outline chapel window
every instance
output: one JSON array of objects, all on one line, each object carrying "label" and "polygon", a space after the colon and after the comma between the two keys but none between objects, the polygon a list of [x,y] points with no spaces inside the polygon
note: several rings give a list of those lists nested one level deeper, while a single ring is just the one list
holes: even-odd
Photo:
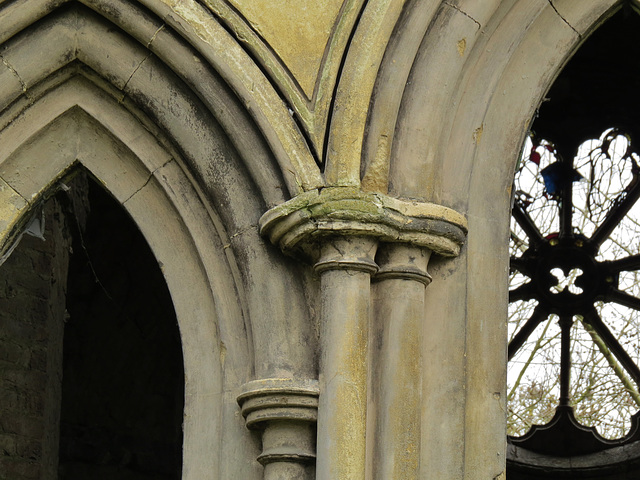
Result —
[{"label": "chapel window", "polygon": [[[584,459],[605,451],[617,453],[623,445],[627,453],[640,444],[639,412],[640,399],[640,183],[640,16],[624,8],[614,15],[585,42],[560,74],[540,107],[524,147],[515,175],[510,247],[508,407],[509,478],[555,478],[553,471],[563,470],[567,479],[581,468],[561,460],[579,456]],[[601,478],[638,478],[612,475],[632,470],[637,454],[583,463],[586,469],[597,463]]]}]

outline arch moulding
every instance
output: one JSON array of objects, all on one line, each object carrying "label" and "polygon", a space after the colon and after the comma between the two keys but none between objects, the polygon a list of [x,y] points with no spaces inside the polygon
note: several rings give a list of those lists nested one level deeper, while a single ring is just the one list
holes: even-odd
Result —
[{"label": "arch moulding", "polygon": [[[100,3],[59,3],[13,2],[0,11],[13,30],[3,36],[0,94],[1,196],[0,242],[3,253],[9,250],[32,214],[78,168],[85,168],[117,199],[143,233],[163,271],[175,308],[181,333],[185,367],[184,478],[258,477],[262,468],[254,460],[259,452],[256,437],[248,434],[235,401],[242,385],[256,378],[315,378],[314,336],[297,271],[260,239],[257,227],[259,217],[269,207],[287,199],[289,185],[298,185],[293,168],[285,168],[283,174],[261,131],[230,88],[193,48],[146,10],[137,10],[128,2],[113,2],[108,10]],[[288,297],[289,303],[265,304],[264,297]],[[283,329],[272,329],[272,318],[282,319]],[[265,271],[275,275],[275,281],[264,283]],[[238,455],[222,455],[229,448]],[[108,22],[111,15],[119,24]]]},{"label": "arch moulding", "polygon": [[[425,32],[410,70],[406,69],[406,84],[401,95],[387,85],[378,85],[381,105],[399,115],[383,117],[383,108],[371,107],[381,116],[369,118],[373,133],[393,128],[395,135],[390,160],[389,192],[402,197],[424,198],[466,214],[469,224],[468,240],[458,261],[447,263],[432,262],[431,273],[434,279],[427,296],[426,309],[429,313],[427,347],[430,357],[424,367],[423,440],[438,438],[437,444],[422,451],[422,463],[433,466],[432,478],[503,478],[506,454],[505,404],[508,243],[511,191],[514,170],[529,124],[555,77],[588,34],[605,20],[623,2],[607,0],[588,3],[571,1],[458,2],[455,7],[444,1],[422,25],[415,21],[413,33]],[[400,34],[391,48],[399,52],[416,44],[409,30]],[[400,74],[391,70],[389,56],[382,65],[389,70],[387,77]],[[446,453],[458,449],[465,453],[454,459]],[[461,379],[454,385],[449,378]],[[417,4],[411,8],[425,10]]]}]

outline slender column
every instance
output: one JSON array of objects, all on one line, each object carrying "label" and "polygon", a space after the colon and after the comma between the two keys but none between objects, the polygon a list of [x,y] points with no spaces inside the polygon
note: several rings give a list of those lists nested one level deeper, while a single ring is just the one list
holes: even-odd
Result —
[{"label": "slender column", "polygon": [[367,366],[370,301],[370,277],[378,270],[374,260],[377,243],[373,238],[364,237],[331,236],[322,243],[320,258],[314,267],[321,277],[321,349],[319,382],[320,390],[318,427],[317,464],[317,480],[357,480],[365,478],[367,389]]},{"label": "slender column", "polygon": [[264,466],[264,480],[310,480],[314,479],[315,443],[318,400],[318,385],[316,380],[303,381],[291,379],[264,379],[250,382],[244,385],[238,400],[248,428],[263,430],[262,439],[263,450],[257,460]]},{"label": "slender column", "polygon": [[373,368],[372,387],[376,394],[376,421],[369,424],[373,429],[373,440],[371,460],[374,478],[383,480],[394,479],[414,480],[419,477],[421,391],[422,323],[424,315],[425,288],[432,281],[426,269],[431,252],[427,249],[404,244],[386,244],[381,246],[376,259],[381,268],[375,277],[374,296],[374,343],[379,347],[372,355]]}]

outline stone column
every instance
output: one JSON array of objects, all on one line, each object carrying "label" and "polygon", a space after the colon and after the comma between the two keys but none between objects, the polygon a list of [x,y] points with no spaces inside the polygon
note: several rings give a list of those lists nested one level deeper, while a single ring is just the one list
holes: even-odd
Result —
[{"label": "stone column", "polygon": [[262,452],[257,460],[264,466],[264,480],[309,480],[314,478],[316,427],[318,403],[318,385],[316,380],[303,381],[292,379],[264,379],[250,382],[244,385],[238,399],[248,429],[262,429]]},{"label": "stone column", "polygon": [[376,408],[375,416],[369,424],[373,434],[371,462],[371,467],[374,473],[373,478],[384,480],[390,479],[416,480],[419,475],[420,437],[422,332],[425,289],[432,279],[427,272],[427,265],[431,252],[427,249],[404,244],[386,244],[381,247],[376,259],[381,268],[375,277],[374,296],[374,343],[378,349],[372,357],[373,368],[372,383]]},{"label": "stone column", "polygon": [[[381,354],[378,345],[369,346],[371,276],[378,270],[374,258],[378,242],[414,245],[414,250],[395,247],[383,254],[388,272],[379,277],[396,292],[383,306],[391,331],[383,354],[397,367],[384,373],[385,382],[392,386],[399,382],[393,375],[410,376],[420,371],[419,360],[402,365],[410,354],[395,336],[400,334],[414,352],[420,348],[415,342],[421,331],[418,296],[425,291],[427,251],[444,256],[457,256],[466,234],[466,219],[453,210],[434,204],[396,199],[380,193],[363,192],[355,187],[327,187],[320,190],[306,192],[266,212],[260,220],[261,232],[287,254],[313,264],[320,277],[321,290],[319,399],[316,476],[318,480],[363,480],[367,474],[366,467],[373,462],[367,458],[367,435],[367,416],[372,406],[381,401],[393,409],[391,420],[381,426],[384,436],[378,443],[380,450],[384,442],[391,441],[395,452],[387,477],[379,477],[377,472],[371,472],[375,478],[416,478],[396,473],[404,460],[400,448],[416,449],[409,457],[408,471],[416,472],[419,444],[415,440],[419,422],[419,393],[409,394],[419,380],[399,386],[399,393],[391,391],[378,398],[381,391],[372,396],[367,393],[370,359]],[[415,423],[407,438],[390,439],[394,431],[411,422]],[[412,398],[407,418],[399,400],[405,393]],[[402,311],[394,312],[393,308],[402,308],[410,318],[404,320]],[[404,268],[404,279],[392,278]]]},{"label": "stone column", "polygon": [[367,392],[367,362],[370,307],[370,277],[378,270],[374,260],[377,242],[374,238],[336,236],[327,238],[322,244],[320,257],[315,266],[321,280],[321,312],[320,391],[318,431],[318,459],[316,475],[318,480],[350,480],[365,479]]}]

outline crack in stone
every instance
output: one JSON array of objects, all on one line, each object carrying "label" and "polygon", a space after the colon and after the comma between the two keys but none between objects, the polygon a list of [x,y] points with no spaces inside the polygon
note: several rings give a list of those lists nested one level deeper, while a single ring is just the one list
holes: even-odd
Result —
[{"label": "crack in stone", "polygon": [[8,62],[4,56],[0,55],[0,60],[5,67],[10,70],[20,83],[23,92],[28,99],[32,100],[28,93],[28,87],[15,68]]},{"label": "crack in stone", "polygon": [[338,251],[341,256],[341,257],[345,257],[346,252],[341,249],[336,242],[330,242],[333,247]]},{"label": "crack in stone", "polygon": [[[122,96],[119,100],[119,104],[123,102],[126,95],[126,89],[128,85],[128,84],[137,71],[142,65],[152,54],[152,52],[149,52],[141,61],[135,68],[126,81],[124,85],[121,90],[122,90]],[[154,37],[155,39],[155,34]]]},{"label": "crack in stone", "polygon": [[481,28],[481,24],[475,19],[470,15],[456,5],[450,3],[444,0],[443,4],[448,6],[454,9],[470,19],[477,25],[479,31]]},{"label": "crack in stone", "polygon": [[163,164],[152,171],[142,186],[141,186],[126,199],[122,202],[123,206],[137,194],[146,187],[154,176],[156,172],[163,168],[174,160],[175,159],[171,158]]},{"label": "crack in stone", "polygon": [[252,225],[242,230],[235,233],[229,237],[229,239],[233,239],[246,233],[253,230],[259,226],[257,225]]},{"label": "crack in stone", "polygon": [[4,182],[8,187],[24,201],[26,205],[31,206],[31,201],[25,197],[18,191],[7,181],[1,176],[0,177],[0,181]]},{"label": "crack in stone", "polygon": [[149,48],[156,38],[160,31],[164,29],[166,24],[162,24],[156,31],[148,42],[146,47]]},{"label": "crack in stone", "polygon": [[[135,74],[138,70],[148,58],[153,54],[150,50],[148,53],[135,68],[126,81],[122,89],[122,96],[119,100],[119,104],[123,102],[126,96],[126,89],[129,83]],[[149,49],[152,43],[153,43],[160,31],[164,29],[167,23],[163,23],[154,33],[148,42],[145,48]]]},{"label": "crack in stone", "polygon": [[[234,239],[239,236],[243,235],[248,232],[253,231],[259,228],[260,227],[256,224],[250,226],[235,233],[229,237],[229,241],[233,240]],[[223,245],[223,249],[227,249],[232,247],[232,243],[227,243]]]},{"label": "crack in stone", "polygon": [[581,38],[582,36],[564,17],[557,9],[552,0],[548,0],[549,5],[551,6],[557,15],[561,18],[564,23],[568,26]]}]

